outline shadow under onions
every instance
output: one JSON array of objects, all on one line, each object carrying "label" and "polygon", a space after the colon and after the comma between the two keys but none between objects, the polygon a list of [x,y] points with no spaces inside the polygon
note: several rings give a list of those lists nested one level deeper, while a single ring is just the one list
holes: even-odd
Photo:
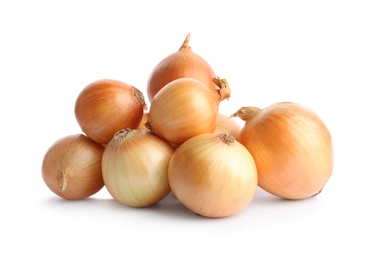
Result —
[{"label": "shadow under onions", "polygon": [[[68,214],[77,210],[90,212],[89,214],[100,211],[114,212],[118,214],[138,217],[148,218],[152,216],[176,220],[213,221],[229,220],[235,218],[251,218],[258,217],[260,211],[265,214],[270,211],[272,220],[280,215],[289,213],[296,210],[299,204],[303,207],[314,210],[316,210],[318,203],[314,203],[317,197],[300,200],[289,200],[278,197],[258,188],[254,198],[248,206],[240,212],[230,216],[222,218],[211,218],[200,216],[186,208],[171,192],[163,199],[158,203],[154,205],[146,207],[131,207],[123,204],[110,197],[98,197],[94,196],[79,200],[66,200],[57,196],[52,196],[42,201],[42,204],[54,209]],[[266,218],[265,220],[269,222]]]}]

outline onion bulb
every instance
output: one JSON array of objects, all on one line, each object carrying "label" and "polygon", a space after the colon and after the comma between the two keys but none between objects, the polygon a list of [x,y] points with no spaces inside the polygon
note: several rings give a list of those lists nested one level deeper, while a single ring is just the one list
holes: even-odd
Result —
[{"label": "onion bulb", "polygon": [[63,137],[56,141],[46,152],[42,164],[42,176],[45,183],[49,189],[57,195],[68,200],[77,200],[86,198],[98,192],[104,185],[102,174],[101,164],[104,146],[81,134],[76,134]]},{"label": "onion bulb", "polygon": [[85,134],[96,142],[103,144],[107,144],[112,138],[117,131],[126,128],[137,128],[141,121],[143,116],[144,109],[148,109],[141,91],[131,85],[120,81],[108,79],[103,79],[91,83],[81,91],[77,98],[75,106],[75,115],[78,123]]},{"label": "onion bulb", "polygon": [[177,79],[167,84],[154,98],[150,106],[149,116],[146,125],[149,130],[171,143],[179,145],[188,139],[202,133],[209,133],[213,132],[216,126],[220,102],[230,96],[230,89],[226,80],[218,77],[213,80],[218,84],[219,88],[211,90],[198,80],[190,78],[183,78]]},{"label": "onion bulb", "polygon": [[255,160],[257,167],[259,180],[258,184],[261,188],[274,195],[287,199],[304,199],[317,195],[322,189],[331,176],[333,169],[333,149],[331,135],[325,124],[315,112],[300,104],[289,102],[279,102],[271,105],[262,110],[256,107],[242,107],[233,115],[239,117],[246,122],[239,135],[238,140],[241,143],[249,150]]},{"label": "onion bulb", "polygon": [[224,114],[220,113],[218,116],[215,131],[214,129],[214,133],[224,133],[228,135],[230,135],[236,138],[237,138],[242,128],[240,124],[233,119],[233,117],[228,116]]},{"label": "onion bulb", "polygon": [[117,132],[106,147],[103,155],[102,164],[102,169],[105,186],[113,198],[122,204],[133,207],[144,207],[156,204],[166,196],[171,191],[168,180],[168,165],[174,150],[168,143],[159,137],[150,133],[146,130],[128,129],[124,129]]},{"label": "onion bulb", "polygon": [[190,38],[190,33],[189,33],[179,50],[167,56],[156,65],[150,74],[147,85],[147,93],[150,103],[156,94],[161,89],[167,84],[172,81],[179,78],[193,78],[202,82],[211,89],[216,88],[212,80],[216,76],[212,68],[206,60],[196,53],[192,51],[191,47],[188,45]]},{"label": "onion bulb", "polygon": [[225,217],[237,213],[247,206],[253,200],[257,186],[257,169],[253,158],[247,149],[231,136],[224,134],[208,133],[199,135],[189,139],[178,147],[173,155],[169,164],[168,173],[169,182],[173,193],[182,204],[195,213],[205,217]]}]

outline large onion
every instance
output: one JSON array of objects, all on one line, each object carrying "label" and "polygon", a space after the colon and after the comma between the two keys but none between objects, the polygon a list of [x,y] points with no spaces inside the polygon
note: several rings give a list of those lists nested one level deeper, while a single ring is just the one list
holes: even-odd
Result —
[{"label": "large onion", "polygon": [[68,200],[75,200],[87,198],[101,190],[104,185],[101,166],[102,157],[104,150],[104,146],[92,140],[87,136],[80,134],[73,134],[61,138],[51,145],[44,156],[42,166],[42,176],[45,183],[52,192],[61,197]]},{"label": "large onion", "polygon": [[219,88],[211,90],[198,80],[190,78],[180,78],[168,83],[154,98],[151,104],[148,119],[146,124],[148,129],[171,143],[179,145],[188,139],[199,134],[213,132],[216,126],[220,102],[230,96],[230,89],[226,80],[217,78],[213,79],[219,86]]},{"label": "large onion", "polygon": [[257,172],[255,163],[252,156],[245,147],[236,141],[234,137],[223,134],[210,133],[198,135],[191,138],[178,147],[173,155],[169,164],[168,173],[169,182],[173,193],[179,201],[192,211],[200,215],[207,217],[225,217],[237,213],[247,206],[253,200],[257,186]]},{"label": "large onion", "polygon": [[255,160],[257,167],[259,179],[258,184],[261,188],[277,196],[288,199],[304,199],[318,194],[323,188],[331,176],[333,169],[333,149],[331,135],[325,124],[315,112],[300,104],[287,102],[280,102],[271,105],[261,110],[255,107],[243,107],[233,115],[238,116],[246,122],[239,135],[238,140],[241,143],[249,150]]},{"label": "large onion", "polygon": [[143,93],[138,89],[126,83],[117,80],[107,79],[103,79],[91,83],[81,91],[77,98],[75,106],[75,115],[78,123],[85,134],[96,142],[103,144],[107,144],[116,132],[125,128],[137,128],[142,120],[144,110],[147,106],[144,99]]},{"label": "large onion", "polygon": [[190,33],[189,33],[179,50],[167,56],[156,65],[150,74],[147,85],[147,92],[150,103],[151,102],[155,94],[167,84],[172,81],[179,78],[193,78],[199,80],[211,89],[216,87],[212,81],[215,76],[215,74],[212,68],[206,60],[196,53],[192,51],[191,47],[188,45],[190,38]]},{"label": "large onion", "polygon": [[156,204],[170,192],[170,187],[168,181],[168,165],[174,150],[167,142],[157,136],[152,134],[145,130],[129,129],[124,129],[117,132],[107,146],[103,155],[102,164],[103,178],[107,189],[114,199],[125,205],[135,207],[144,207]]}]

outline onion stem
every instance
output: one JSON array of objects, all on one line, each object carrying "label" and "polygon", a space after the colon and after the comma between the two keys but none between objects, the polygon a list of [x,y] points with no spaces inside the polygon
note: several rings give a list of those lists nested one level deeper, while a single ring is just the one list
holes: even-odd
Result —
[{"label": "onion stem", "polygon": [[234,142],[235,142],[235,137],[233,137],[233,136],[222,133],[219,136],[220,140],[224,143],[228,145]]},{"label": "onion stem", "polygon": [[257,107],[251,106],[247,107],[241,107],[238,111],[231,115],[231,117],[238,117],[245,121],[250,119],[254,117],[256,115],[261,112],[261,109]]},{"label": "onion stem", "polygon": [[191,47],[189,46],[189,42],[191,34],[190,32],[186,37],[182,45],[179,49],[179,51],[187,51],[191,50]]},{"label": "onion stem", "polygon": [[218,87],[219,88],[215,90],[218,92],[220,100],[222,101],[222,100],[230,98],[231,90],[228,83],[226,79],[222,79],[218,76],[212,79],[212,80]]}]

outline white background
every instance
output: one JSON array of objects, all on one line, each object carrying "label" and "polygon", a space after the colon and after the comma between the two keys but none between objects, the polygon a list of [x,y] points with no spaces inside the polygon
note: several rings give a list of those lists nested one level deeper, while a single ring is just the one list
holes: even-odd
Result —
[{"label": "white background", "polygon": [[[355,259],[378,259],[377,244],[377,153],[378,19],[377,1],[292,1],[166,1],[4,1],[0,0],[0,61],[2,165],[0,190],[1,206],[0,225],[1,259],[89,259],[95,257],[99,259],[218,259]],[[311,199],[299,201],[281,200],[259,189],[252,203],[239,214],[221,219],[209,219],[193,215],[170,195],[154,207],[141,209],[128,208],[114,201],[105,189],[88,199],[74,202],[61,200],[47,188],[41,177],[42,158],[50,145],[63,136],[80,132],[74,114],[74,103],[80,90],[94,80],[105,78],[118,79],[133,85],[146,94],[146,83],[150,72],[161,59],[177,50],[190,31],[192,50],[207,60],[219,76],[228,80],[232,91],[230,100],[221,102],[220,111],[229,114],[246,105],[265,107],[278,101],[292,101],[304,104],[319,114],[330,130],[334,142],[335,165],[332,177],[320,195]]]}]

